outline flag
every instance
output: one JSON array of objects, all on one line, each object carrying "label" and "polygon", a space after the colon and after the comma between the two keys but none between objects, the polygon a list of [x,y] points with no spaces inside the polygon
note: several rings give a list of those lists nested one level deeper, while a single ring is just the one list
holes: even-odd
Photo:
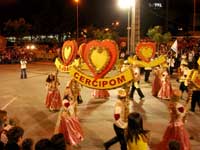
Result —
[{"label": "flag", "polygon": [[178,45],[177,40],[172,44],[171,48],[176,54],[176,58],[178,54]]}]

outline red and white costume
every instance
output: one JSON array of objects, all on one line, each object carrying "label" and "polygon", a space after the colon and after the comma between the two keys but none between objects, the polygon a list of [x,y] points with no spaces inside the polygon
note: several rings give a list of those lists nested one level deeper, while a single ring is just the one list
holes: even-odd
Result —
[{"label": "red and white costume", "polygon": [[183,118],[184,118],[186,111],[183,105],[177,102],[173,102],[172,104],[171,102],[169,109],[170,109],[170,113],[171,119],[164,134],[163,138],[161,142],[158,147],[158,149],[167,150],[168,150],[168,145],[171,140],[174,140],[179,142],[180,144],[180,150],[191,150],[190,142],[188,133],[187,132],[184,126]]},{"label": "red and white costume", "polygon": [[169,100],[173,94],[172,88],[171,86],[170,79],[169,75],[167,71],[165,71],[162,73],[161,82],[161,87],[159,91],[157,96],[159,97],[157,98],[165,99]]},{"label": "red and white costume", "polygon": [[45,103],[46,107],[50,110],[59,110],[62,106],[62,102],[60,92],[58,88],[59,84],[60,84],[58,80],[55,80],[55,78],[53,79],[48,82],[46,82],[46,86],[48,91],[47,94]]},{"label": "red and white costume", "polygon": [[63,101],[63,109],[61,113],[59,126],[58,127],[58,132],[63,134],[67,143],[68,143],[71,145],[76,145],[80,143],[84,138],[83,137],[83,132],[81,128],[81,126],[79,120],[77,116],[77,109],[76,111],[77,106],[77,102],[74,98],[74,97],[70,88],[66,88],[65,93],[65,98]]}]

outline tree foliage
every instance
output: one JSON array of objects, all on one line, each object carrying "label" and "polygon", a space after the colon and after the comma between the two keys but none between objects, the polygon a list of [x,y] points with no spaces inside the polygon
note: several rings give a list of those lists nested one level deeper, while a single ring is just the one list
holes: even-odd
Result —
[{"label": "tree foliage", "polygon": [[88,26],[87,33],[87,38],[92,39],[102,40],[107,39],[118,40],[119,36],[118,33],[110,29],[106,29],[108,30],[104,29],[96,28],[92,26],[90,26],[89,28]]},{"label": "tree foliage", "polygon": [[28,23],[27,24],[24,18],[20,18],[17,20],[9,20],[5,23],[4,30],[6,36],[14,36],[16,37],[18,42],[19,42],[21,38],[27,35],[29,35],[30,29],[31,31],[32,25]]},{"label": "tree foliage", "polygon": [[147,34],[149,37],[151,39],[157,43],[165,43],[169,42],[172,38],[172,36],[170,32],[163,33],[162,28],[160,26],[156,26],[154,27],[149,29],[147,33]]}]

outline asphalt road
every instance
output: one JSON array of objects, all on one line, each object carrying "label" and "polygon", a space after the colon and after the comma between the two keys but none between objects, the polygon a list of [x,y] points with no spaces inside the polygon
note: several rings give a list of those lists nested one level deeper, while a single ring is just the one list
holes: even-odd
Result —
[{"label": "asphalt road", "polygon": [[[45,81],[48,74],[56,70],[54,64],[48,63],[33,63],[28,65],[28,79],[20,79],[20,64],[0,65],[0,109],[4,109],[8,112],[8,116],[15,119],[18,125],[25,129],[25,133],[24,138],[32,138],[35,142],[42,138],[49,138],[53,135],[58,118],[59,112],[55,113],[50,112],[45,107],[44,102],[46,94]],[[84,103],[78,106],[79,117],[84,131],[85,139],[78,147],[73,147],[72,150],[103,150],[103,143],[114,136],[114,132],[112,127],[113,117],[113,108],[116,97],[117,89],[109,91],[111,97],[107,100],[99,99],[93,99],[91,95],[92,89],[82,87],[81,95],[84,101]],[[143,116],[145,129],[151,130],[151,142],[152,146],[160,141],[165,130],[169,120],[169,116],[166,104],[168,102],[159,100],[151,95],[151,84],[145,83],[141,80],[141,89],[143,90],[145,97],[144,105],[139,103],[139,99],[137,94],[135,94],[135,101],[134,106],[130,102],[130,111],[139,111]],[[196,113],[192,114],[188,114],[187,119],[186,128],[194,140],[191,140],[192,150],[200,150],[200,109],[196,108]],[[66,84],[71,77],[66,73],[59,73],[58,77],[61,83],[59,88],[62,95]],[[109,150],[119,150],[119,144],[115,144]],[[174,78],[172,82],[174,88],[178,86]]]}]

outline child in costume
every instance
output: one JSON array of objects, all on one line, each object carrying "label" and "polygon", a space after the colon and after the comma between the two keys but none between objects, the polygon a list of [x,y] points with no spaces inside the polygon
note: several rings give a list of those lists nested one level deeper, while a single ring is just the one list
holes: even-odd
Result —
[{"label": "child in costume", "polygon": [[154,80],[153,78],[152,85],[152,95],[156,97],[157,97],[157,95],[161,87],[161,76],[160,78],[161,74],[161,70],[159,66],[156,66],[158,67],[153,68]]},{"label": "child in costume", "polygon": [[191,149],[190,145],[189,136],[184,126],[184,118],[186,113],[186,109],[185,108],[182,104],[178,102],[180,95],[181,97],[181,93],[179,90],[175,90],[177,91],[174,91],[174,94],[171,100],[172,100],[169,104],[170,120],[169,124],[165,132],[162,140],[157,149],[168,150],[168,145],[170,141],[174,140],[179,142],[181,147],[180,150],[189,150]]},{"label": "child in costume", "polygon": [[173,93],[170,81],[170,77],[167,70],[166,70],[162,73],[161,82],[161,87],[159,91],[157,96],[159,97],[157,98],[169,100],[173,94]]},{"label": "child in costume", "polygon": [[83,137],[83,132],[81,128],[81,126],[79,120],[77,116],[77,101],[70,88],[67,88],[69,87],[71,83],[69,83],[66,89],[64,95],[63,103],[63,108],[61,112],[60,118],[60,122],[58,128],[58,132],[63,134],[67,143],[70,145],[75,146],[81,142],[84,138]]},{"label": "child in costume", "polygon": [[82,98],[80,94],[81,90],[80,84],[74,79],[71,79],[68,83],[64,92],[64,96],[68,94],[69,90],[70,92],[73,96],[75,100],[77,100],[78,105],[79,104],[83,103],[83,102]]},{"label": "child in costume", "polygon": [[47,94],[45,104],[47,108],[51,111],[56,111],[60,110],[61,106],[62,106],[62,102],[60,92],[58,88],[58,87],[60,84],[56,76],[52,74],[49,74],[46,80]]}]

